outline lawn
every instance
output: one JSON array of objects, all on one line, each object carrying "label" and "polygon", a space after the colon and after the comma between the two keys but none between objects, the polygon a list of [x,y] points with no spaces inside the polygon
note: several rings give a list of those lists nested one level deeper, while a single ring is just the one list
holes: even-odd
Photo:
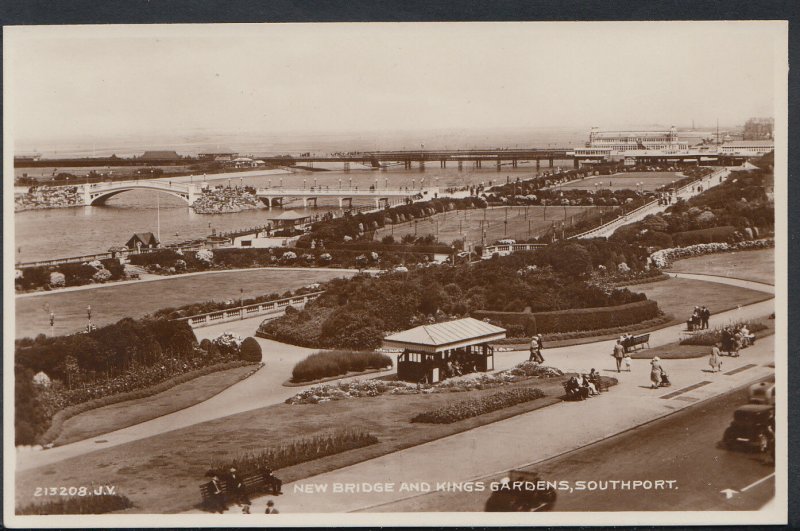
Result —
[{"label": "lawn", "polygon": [[676,261],[670,266],[669,271],[715,275],[755,281],[774,285],[775,274],[774,249],[756,250],[713,254],[683,259]]},{"label": "lawn", "polygon": [[582,214],[589,211],[596,211],[607,207],[577,206],[530,206],[528,207],[499,207],[484,209],[454,211],[438,214],[422,220],[401,224],[389,225],[377,231],[375,239],[379,240],[387,235],[393,235],[396,241],[408,234],[422,236],[430,234],[437,236],[440,241],[447,243],[466,237],[467,241],[480,244],[483,238],[482,227],[485,231],[485,241],[487,245],[504,238],[523,240],[541,235],[555,224],[559,229],[566,218],[567,226],[578,222]]},{"label": "lawn", "polygon": [[64,422],[62,432],[54,442],[58,446],[117,430],[165,415],[191,406],[208,399],[241,380],[247,374],[253,370],[253,366],[244,366],[217,372],[199,377],[152,396],[136,400],[131,400],[91,410],[73,417]]},{"label": "lawn", "polygon": [[773,298],[771,294],[725,284],[677,278],[671,278],[664,281],[626,286],[630,291],[645,293],[649,299],[657,301],[660,309],[664,312],[672,315],[681,322],[685,321],[692,313],[694,306],[707,306],[714,315],[727,310]]},{"label": "lawn", "polygon": [[116,322],[125,317],[137,318],[162,308],[173,307],[210,300],[238,299],[242,295],[246,298],[276,292],[281,293],[315,283],[351,274],[344,272],[320,271],[309,269],[300,271],[243,270],[172,278],[154,281],[115,285],[111,284],[93,289],[49,293],[32,297],[17,297],[15,301],[16,337],[33,337],[40,333],[50,334],[49,311],[53,311],[56,315],[54,331],[58,335],[73,333],[87,324],[86,308],[91,304],[93,323],[99,326]]},{"label": "lawn", "polygon": [[651,191],[682,178],[681,174],[670,172],[630,172],[611,175],[596,176],[574,181],[557,186],[556,189],[575,189],[594,190],[605,189],[616,190],[629,189],[634,190],[639,189],[636,183],[643,183],[641,187],[642,191]]},{"label": "lawn", "polygon": [[[382,395],[377,397],[342,400],[313,405],[295,405],[281,404],[253,410],[77,457],[17,474],[17,506],[29,503],[35,487],[42,485],[115,484],[119,493],[129,497],[135,505],[133,512],[148,513],[171,513],[194,508],[200,501],[198,488],[212,460],[224,460],[241,453],[279,444],[286,440],[342,428],[364,429],[379,438],[378,444],[282,469],[277,473],[284,482],[295,481],[507,418],[558,402],[563,394],[562,377],[544,380],[532,379],[502,387],[477,391],[410,395]],[[419,413],[448,404],[517,386],[540,387],[546,397],[450,424],[411,424],[410,419]]]}]

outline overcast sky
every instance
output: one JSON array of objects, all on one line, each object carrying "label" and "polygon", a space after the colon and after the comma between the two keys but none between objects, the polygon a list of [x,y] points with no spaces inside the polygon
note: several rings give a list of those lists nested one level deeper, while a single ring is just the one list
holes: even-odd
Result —
[{"label": "overcast sky", "polygon": [[122,138],[127,136],[233,132],[262,134],[449,129],[474,129],[565,126],[610,128],[636,124],[712,124],[739,125],[751,116],[773,116],[774,77],[786,60],[781,27],[771,23],[532,23],[128,26],[5,28],[6,109],[14,121],[14,137],[21,142],[53,139]]}]

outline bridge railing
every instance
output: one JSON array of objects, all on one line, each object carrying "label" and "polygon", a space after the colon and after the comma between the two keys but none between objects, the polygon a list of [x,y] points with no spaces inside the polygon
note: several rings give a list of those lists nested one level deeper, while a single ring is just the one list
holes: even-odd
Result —
[{"label": "bridge railing", "polygon": [[155,188],[163,187],[164,188],[171,188],[181,190],[188,190],[190,186],[193,186],[193,183],[187,183],[168,181],[157,179],[142,179],[140,180],[110,181],[97,183],[92,183],[88,185],[90,190],[94,191],[131,186],[147,186]]},{"label": "bridge railing", "polygon": [[352,188],[342,189],[303,188],[305,189],[293,188],[272,187],[270,188],[258,188],[255,195],[278,195],[283,194],[287,195],[322,196],[329,196],[336,197],[345,195],[364,196],[381,196],[385,195],[400,196],[409,196],[428,193],[439,193],[439,187],[431,187],[408,189],[356,189]]},{"label": "bridge railing", "polygon": [[195,328],[253,317],[284,312],[288,306],[303,306],[308,302],[315,299],[321,295],[324,291],[318,291],[298,296],[231,308],[177,319],[177,321],[187,321],[192,328]]}]

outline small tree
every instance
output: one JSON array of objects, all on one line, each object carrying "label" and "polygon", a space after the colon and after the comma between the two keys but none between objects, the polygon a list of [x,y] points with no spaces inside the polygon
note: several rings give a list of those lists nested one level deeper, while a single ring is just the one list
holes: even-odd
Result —
[{"label": "small tree", "polygon": [[240,353],[240,359],[253,362],[261,362],[262,358],[262,350],[260,345],[254,337],[247,337],[242,343]]}]

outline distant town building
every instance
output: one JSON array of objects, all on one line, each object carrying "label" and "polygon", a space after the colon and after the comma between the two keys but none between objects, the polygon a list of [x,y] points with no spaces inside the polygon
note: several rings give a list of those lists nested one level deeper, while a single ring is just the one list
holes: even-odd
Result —
[{"label": "distant town building", "polygon": [[743,140],[769,140],[773,139],[774,129],[774,118],[750,118],[745,124],[743,132]]},{"label": "distant town building", "polygon": [[180,160],[181,156],[175,151],[160,151],[157,150],[153,151],[145,151],[143,155],[139,159],[147,161],[169,161]]},{"label": "distant town building", "polygon": [[128,241],[125,245],[126,248],[139,252],[143,249],[148,249],[157,248],[160,246],[160,242],[152,232],[146,232],[142,233],[135,233]]}]

